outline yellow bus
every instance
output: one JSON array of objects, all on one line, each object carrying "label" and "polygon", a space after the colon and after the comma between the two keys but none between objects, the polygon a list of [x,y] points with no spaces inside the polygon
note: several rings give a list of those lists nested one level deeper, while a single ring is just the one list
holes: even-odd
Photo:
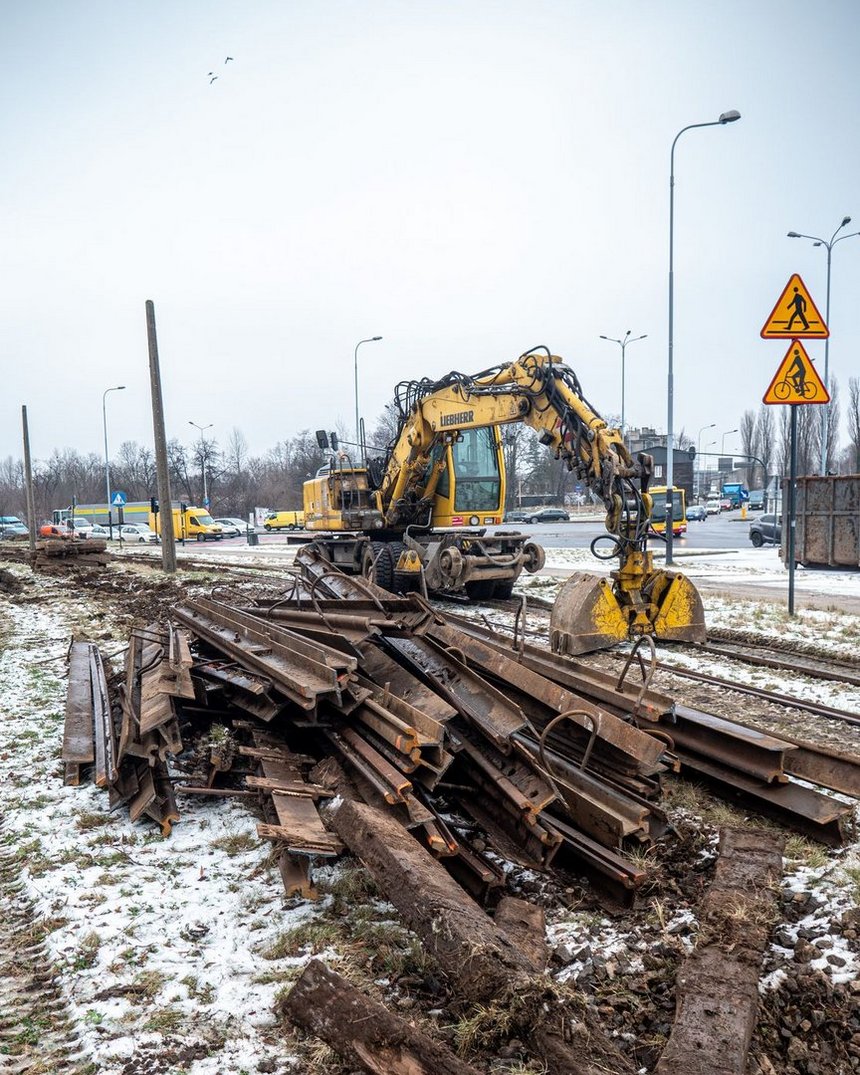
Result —
[{"label": "yellow bus", "polygon": [[[650,487],[648,491],[653,500],[650,522],[651,529],[660,534],[665,534],[666,526],[666,502],[667,486],[662,486]],[[672,506],[673,510],[673,535],[677,537],[686,534],[687,530],[686,503],[685,492],[683,488],[673,486]]]}]

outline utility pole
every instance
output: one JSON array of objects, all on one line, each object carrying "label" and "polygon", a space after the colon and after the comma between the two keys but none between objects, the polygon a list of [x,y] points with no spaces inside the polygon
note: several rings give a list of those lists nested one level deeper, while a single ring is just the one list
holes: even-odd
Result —
[{"label": "utility pole", "polygon": [[26,405],[22,405],[22,420],[25,480],[28,520],[29,546],[31,554],[35,554],[36,530],[36,523],[29,435],[27,411]]},{"label": "utility pole", "polygon": [[173,518],[165,428],[154,307],[152,300],[145,301],[151,387],[151,396],[158,489],[163,571],[173,574],[177,569],[176,553],[174,541]]}]

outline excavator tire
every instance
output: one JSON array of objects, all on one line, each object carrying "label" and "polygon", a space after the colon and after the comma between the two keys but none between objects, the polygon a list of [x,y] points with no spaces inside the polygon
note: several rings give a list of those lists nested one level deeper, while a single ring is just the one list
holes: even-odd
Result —
[{"label": "excavator tire", "polygon": [[465,591],[470,600],[475,601],[489,600],[493,598],[496,584],[494,580],[479,580],[465,583]]},{"label": "excavator tire", "polygon": [[514,584],[514,580],[507,580],[499,581],[497,580],[494,585],[493,594],[493,598],[497,600],[507,600],[512,597]]},{"label": "excavator tire", "polygon": [[389,592],[393,592],[393,564],[390,547],[387,542],[371,541],[365,550],[362,565],[362,575],[366,578],[371,579],[379,586]]}]

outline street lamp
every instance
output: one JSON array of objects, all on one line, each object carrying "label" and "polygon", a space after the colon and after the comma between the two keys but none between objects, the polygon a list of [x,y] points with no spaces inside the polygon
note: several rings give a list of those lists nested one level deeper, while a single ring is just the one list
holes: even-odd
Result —
[{"label": "street lamp", "polygon": [[[697,455],[701,455],[701,433],[707,429],[711,429],[716,427],[716,423],[711,423],[699,429],[697,439]],[[698,485],[697,495],[701,496],[701,476]],[[698,470],[700,476],[701,474],[701,461]]]},{"label": "street lamp", "polygon": [[738,428],[722,433],[721,450],[721,455],[724,455],[725,449],[724,447],[725,443],[725,436],[733,434],[739,432]]},{"label": "street lamp", "polygon": [[621,348],[622,365],[621,388],[621,429],[622,439],[626,445],[625,428],[625,349],[627,345],[642,339],[647,338],[647,334],[630,339],[631,330],[627,330],[625,336],[621,339],[617,339],[602,335],[598,338],[619,344]]},{"label": "street lamp", "polygon": [[112,538],[112,523],[111,500],[108,444],[106,414],[106,397],[109,392],[124,390],[126,386],[118,386],[106,389],[103,394],[103,419],[104,441],[105,465],[106,496],[108,519],[108,527],[111,540]]},{"label": "street lamp", "polygon": [[355,402],[355,443],[360,447],[360,431],[358,377],[358,350],[361,345],[368,342],[377,342],[382,340],[382,336],[375,336],[373,337],[360,340],[356,345],[354,351]]},{"label": "street lamp", "polygon": [[[786,234],[791,238],[805,238],[813,240],[813,246],[824,246],[827,251],[826,296],[826,306],[825,321],[829,331],[830,325],[831,257],[833,246],[844,239],[860,235],[860,231],[836,237],[841,230],[851,222],[851,216],[845,216],[839,226],[834,232],[829,241],[815,237],[792,231]],[[821,408],[821,475],[827,475],[827,464],[829,409],[826,405]],[[825,339],[825,363],[824,384],[829,392],[829,335]]]},{"label": "street lamp", "polygon": [[720,115],[717,121],[689,125],[679,131],[672,143],[670,158],[670,216],[669,239],[669,314],[668,337],[668,376],[667,380],[668,394],[667,453],[666,536],[666,565],[672,564],[673,540],[673,481],[674,473],[673,444],[674,440],[673,423],[673,382],[674,378],[673,363],[674,282],[674,157],[675,147],[680,136],[688,130],[701,127],[707,127],[732,123],[740,119],[740,113],[734,109]]},{"label": "street lamp", "polygon": [[201,465],[203,480],[203,507],[208,509],[209,503],[206,474],[206,457],[205,444],[203,434],[205,430],[213,427],[212,423],[205,425],[201,425],[189,420],[189,424],[195,427],[200,433],[201,455]]}]

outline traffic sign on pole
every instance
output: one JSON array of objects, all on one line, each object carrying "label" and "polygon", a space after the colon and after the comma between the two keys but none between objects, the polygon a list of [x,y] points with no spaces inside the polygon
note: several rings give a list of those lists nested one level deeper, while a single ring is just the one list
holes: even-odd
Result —
[{"label": "traffic sign on pole", "polygon": [[111,501],[111,506],[123,507],[127,501],[126,493],[121,491],[115,491],[112,496]]},{"label": "traffic sign on pole", "polygon": [[829,394],[806,351],[799,339],[794,339],[776,372],[763,398],[764,404],[787,404],[792,405],[811,404],[815,405],[830,403]]},{"label": "traffic sign on pole", "polygon": [[759,334],[766,339],[823,339],[829,337],[829,330],[800,276],[795,273],[790,278]]}]

